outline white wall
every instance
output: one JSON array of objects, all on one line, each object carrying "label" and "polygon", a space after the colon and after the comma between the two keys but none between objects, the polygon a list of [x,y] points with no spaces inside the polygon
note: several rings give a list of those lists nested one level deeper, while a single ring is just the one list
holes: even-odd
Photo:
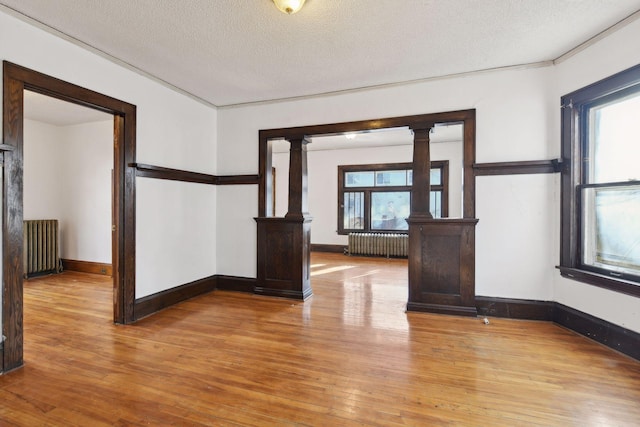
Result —
[{"label": "white wall", "polygon": [[[640,50],[637,42],[640,38],[640,19],[630,24],[596,43],[587,49],[559,63],[555,68],[556,75],[554,90],[554,96],[558,104],[561,96],[631,67],[640,63]],[[640,299],[561,277],[558,271],[554,271],[554,300],[571,307],[640,333]],[[556,108],[558,120],[554,122],[553,132],[560,134],[559,110]],[[556,221],[554,235],[559,236],[559,222]],[[559,258],[559,247],[553,253],[556,263]]]},{"label": "white wall", "polygon": [[113,165],[113,120],[61,127],[25,119],[24,131],[24,219],[59,219],[60,249],[61,258],[111,264],[111,172]]},{"label": "white wall", "polygon": [[[558,136],[551,144],[548,130],[550,119],[548,109],[553,103],[550,98],[553,69],[549,67],[483,73],[471,76],[308,99],[219,109],[219,173],[256,173],[258,166],[258,130],[265,129],[339,122],[475,108],[477,113],[477,162],[486,162],[548,159],[559,156]],[[550,272],[554,265],[548,257],[549,241],[558,239],[549,229],[542,238],[509,250],[510,264],[503,263],[501,258],[507,251],[500,243],[510,239],[509,229],[496,224],[484,226],[477,240],[477,253],[485,254],[483,261],[495,267],[480,274],[477,283],[480,295],[506,297],[527,297],[542,300],[551,300]],[[218,224],[218,263],[221,274],[255,277],[255,231],[252,218],[246,214],[234,219],[239,228],[232,230]],[[489,225],[493,214],[517,211],[522,201],[503,197],[502,190],[513,177],[495,177],[484,181],[482,187],[483,201],[478,201],[480,225],[486,218]],[[532,188],[544,187],[537,191],[539,215],[533,225],[549,223],[554,214],[553,181],[535,176],[523,176],[517,182],[517,188],[525,194]],[[246,255],[244,259],[229,255],[222,249],[232,245],[237,248],[239,241],[247,243],[242,250]],[[219,204],[232,206],[237,195],[228,198],[219,192]],[[333,189],[336,172],[331,171],[321,178]],[[243,200],[241,204],[250,206],[250,212],[257,212],[257,197],[252,200]],[[530,260],[544,258],[544,263],[534,264]],[[540,283],[540,277],[548,277],[545,283]],[[519,275],[523,271],[534,274]],[[502,266],[501,272],[494,266]],[[515,277],[518,284],[511,283]]]},{"label": "white wall", "polygon": [[[560,157],[560,96],[640,62],[640,52],[635,41],[640,39],[640,21],[636,21],[556,66],[502,70],[412,84],[295,100],[225,108],[219,110],[219,130],[218,167],[220,173],[255,173],[258,169],[258,130],[320,124],[475,108],[477,113],[477,162],[494,162],[551,159]],[[482,177],[477,178],[477,216],[479,220],[476,243],[477,263],[476,286],[478,295],[511,298],[554,300],[633,330],[640,331],[640,305],[638,299],[577,282],[562,279],[555,267],[559,261],[559,175],[521,175]],[[218,224],[218,263],[223,274],[255,277],[255,257],[256,250],[252,218],[246,214],[233,219],[238,228],[232,231]],[[219,194],[219,203],[232,206],[239,194]],[[257,211],[257,198],[238,201],[253,213]],[[246,257],[236,258],[221,249],[234,245],[234,253],[245,253]],[[334,172],[323,177],[331,187]]]},{"label": "white wall", "polygon": [[62,128],[37,121],[25,120],[24,127],[24,219],[59,219],[62,213],[62,205],[61,200],[63,188],[56,184],[62,180],[63,169],[60,165],[63,159],[62,150]]},{"label": "white wall", "polygon": [[[316,244],[348,245],[348,236],[337,234],[338,218],[337,177],[338,165],[370,164],[412,162],[413,145],[395,145],[383,147],[364,147],[360,148],[323,150],[317,146],[308,152],[308,182],[309,212],[313,219],[311,223],[311,243]],[[462,141],[450,141],[432,144],[431,155],[432,160],[449,160],[450,217],[461,217],[462,201]],[[288,208],[288,172],[289,152],[279,152],[273,154],[273,165],[276,169],[276,216],[284,216]]]},{"label": "white wall", "polygon": [[[137,106],[137,162],[212,174],[216,174],[216,143],[217,113],[215,108],[207,106],[86,50],[4,13],[0,11],[0,58],[130,103]],[[216,192],[213,187],[203,191],[198,184],[177,185],[169,181],[158,181],[149,184],[138,178],[136,193],[136,294],[137,298],[216,274]],[[188,224],[188,231],[185,235],[175,231],[173,224]],[[196,228],[203,232],[193,239]],[[200,209],[198,214],[193,214],[192,209]]]}]

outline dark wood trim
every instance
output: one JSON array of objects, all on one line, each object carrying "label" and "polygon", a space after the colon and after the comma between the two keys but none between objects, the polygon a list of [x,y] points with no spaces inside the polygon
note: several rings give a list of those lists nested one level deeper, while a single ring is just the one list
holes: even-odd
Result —
[{"label": "dark wood trim", "polygon": [[61,259],[63,267],[63,270],[69,271],[73,271],[86,273],[103,275],[108,276],[112,276],[112,264],[101,263],[86,261],[66,259]]},{"label": "dark wood trim", "polygon": [[135,305],[135,314],[136,320],[146,317],[164,309],[184,301],[210,292],[215,290],[217,286],[217,276],[211,276],[206,278],[201,279],[182,285],[165,290],[136,300]]},{"label": "dark wood trim", "polygon": [[233,276],[220,275],[216,275],[217,283],[217,289],[220,290],[241,292],[250,293],[254,293],[257,283],[257,279],[253,278],[249,278]]},{"label": "dark wood trim", "polygon": [[580,311],[557,302],[489,297],[477,296],[476,301],[476,307],[480,316],[530,320],[550,321],[600,343],[612,349],[627,355],[640,361],[640,334],[636,332]]},{"label": "dark wood trim", "polygon": [[142,177],[198,183],[213,185],[250,185],[259,183],[259,175],[233,175],[219,176],[176,169],[138,163],[133,163],[129,165],[136,169],[136,177]]},{"label": "dark wood trim", "polygon": [[347,249],[347,245],[324,244],[311,244],[310,246],[312,252],[316,252],[337,253],[344,254]]},{"label": "dark wood trim", "polygon": [[[345,173],[351,172],[384,171],[413,170],[413,162],[404,162],[402,163],[386,163],[338,165],[338,175],[337,180],[338,184],[337,195],[337,234],[342,235],[347,235],[352,232],[391,233],[402,232],[402,230],[371,230],[371,197],[372,193],[377,191],[384,192],[392,192],[396,191],[408,192],[412,192],[412,185],[396,186],[369,186],[345,187],[344,182]],[[344,229],[344,205],[343,201],[345,192],[360,192],[364,193],[363,211],[364,215],[364,228],[360,229]],[[442,195],[441,206],[441,218],[447,218],[449,214],[449,160],[439,160],[437,161],[432,161],[429,170],[434,169],[440,169],[441,173],[441,184],[434,185],[430,185],[432,191],[440,191]]]},{"label": "dark wood trim", "polygon": [[216,176],[216,185],[255,185],[259,184],[259,175],[227,175],[223,176]]},{"label": "dark wood trim", "polygon": [[214,185],[216,182],[216,177],[213,175],[163,167],[139,163],[134,163],[129,166],[135,168],[137,178],[138,177],[143,177],[159,179],[171,180],[196,183],[209,184]]},{"label": "dark wood trim", "polygon": [[266,217],[273,216],[270,206],[272,205],[271,194],[272,185],[271,164],[271,139],[283,139],[302,138],[306,135],[336,134],[397,127],[406,127],[418,129],[426,123],[464,123],[464,145],[463,163],[464,171],[464,184],[465,191],[463,203],[465,218],[475,218],[475,178],[473,173],[472,166],[475,161],[475,109],[437,113],[338,123],[263,130],[259,130],[259,217]]},{"label": "dark wood trim", "polygon": [[557,159],[551,160],[527,161],[502,162],[488,163],[473,163],[473,171],[476,176],[501,175],[528,174],[537,174],[558,173],[561,169],[561,161]]},{"label": "dark wood trim", "polygon": [[336,123],[264,130],[260,130],[260,136],[269,139],[286,138],[284,139],[324,134],[334,134],[400,127],[418,128],[426,122],[441,123],[452,123],[461,122],[475,116],[475,110],[460,110],[455,111],[396,117],[368,120]]},{"label": "dark wood trim", "polygon": [[14,147],[13,151],[4,153],[3,182],[3,212],[2,219],[3,227],[2,250],[3,262],[2,333],[5,337],[2,368],[3,372],[18,368],[23,365],[23,263],[21,259],[23,254],[23,240],[21,231],[23,220],[23,103],[24,82],[12,77],[6,62],[4,62],[3,87],[3,143]]},{"label": "dark wood trim", "polygon": [[475,307],[467,307],[455,305],[436,304],[416,302],[409,302],[407,305],[407,311],[424,312],[440,314],[462,316],[473,317],[477,317],[477,311]]},{"label": "dark wood trim", "polygon": [[16,147],[8,144],[0,144],[0,152],[13,151],[14,151]]},{"label": "dark wood trim", "polygon": [[577,310],[556,302],[554,309],[553,322],[600,343],[610,348],[620,352],[640,361],[640,334],[591,315]]},{"label": "dark wood trim", "polygon": [[553,320],[554,302],[550,301],[543,301],[516,299],[476,296],[476,306],[479,316],[487,316],[516,319],[551,321]]},{"label": "dark wood trim", "polygon": [[4,150],[2,242],[3,248],[3,299],[2,321],[5,338],[2,370],[7,371],[23,365],[23,336],[22,313],[23,302],[22,285],[22,256],[23,248],[22,237],[23,205],[23,149],[24,93],[25,89],[114,115],[114,200],[117,211],[113,216],[117,220],[114,241],[119,252],[114,264],[119,267],[114,277],[114,321],[118,323],[134,322],[135,281],[135,170],[126,165],[135,162],[136,144],[136,106],[3,60],[3,145],[14,147],[12,151]]},{"label": "dark wood trim", "polygon": [[640,297],[640,284],[617,278],[613,278],[603,274],[580,269],[560,266],[559,268],[560,272],[563,277],[603,288],[636,297]]},{"label": "dark wood trim", "polygon": [[560,269],[562,276],[613,291],[640,297],[640,284],[633,278],[628,277],[617,278],[589,271],[591,267],[582,265],[582,208],[577,185],[584,183],[585,173],[583,162],[587,130],[585,117],[590,107],[608,101],[613,97],[622,96],[632,91],[640,91],[640,64],[561,97],[561,146],[562,160],[560,189],[561,193],[560,244]]}]

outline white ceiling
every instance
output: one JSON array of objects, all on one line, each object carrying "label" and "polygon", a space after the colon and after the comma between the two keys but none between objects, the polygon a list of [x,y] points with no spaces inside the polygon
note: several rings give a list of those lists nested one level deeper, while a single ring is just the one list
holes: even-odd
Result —
[{"label": "white ceiling", "polygon": [[0,0],[3,10],[59,33],[216,106],[221,106],[305,96],[413,81],[509,66],[538,63],[555,60],[625,19],[636,19],[640,14],[640,0],[308,0],[300,12],[289,16],[278,11],[270,0]]},{"label": "white ceiling", "polygon": [[24,95],[24,114],[25,118],[46,123],[57,126],[66,126],[92,122],[112,120],[113,116],[103,112],[71,103],[33,92],[25,90]]}]

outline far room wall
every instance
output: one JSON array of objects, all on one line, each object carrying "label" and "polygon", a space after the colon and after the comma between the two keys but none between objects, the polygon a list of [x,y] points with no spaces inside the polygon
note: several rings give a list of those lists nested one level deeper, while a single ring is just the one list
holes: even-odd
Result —
[{"label": "far room wall", "polygon": [[55,219],[59,220],[60,257],[66,259],[111,264],[111,172],[113,165],[113,120],[66,126],[58,126],[31,120],[25,120],[24,135],[24,219]]}]

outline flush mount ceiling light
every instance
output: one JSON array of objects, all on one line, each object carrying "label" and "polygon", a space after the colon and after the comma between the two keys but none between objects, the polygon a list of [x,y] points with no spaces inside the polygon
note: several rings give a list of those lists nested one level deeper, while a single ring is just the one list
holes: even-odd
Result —
[{"label": "flush mount ceiling light", "polygon": [[301,9],[305,2],[305,0],[273,0],[274,3],[279,10],[287,14],[293,14],[297,12]]}]

